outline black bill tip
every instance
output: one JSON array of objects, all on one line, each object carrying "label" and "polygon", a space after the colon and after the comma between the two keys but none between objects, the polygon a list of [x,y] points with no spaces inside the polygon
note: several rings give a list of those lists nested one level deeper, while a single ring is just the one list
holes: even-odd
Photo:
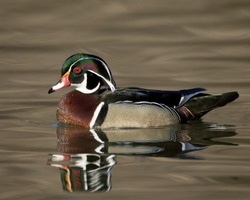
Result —
[{"label": "black bill tip", "polygon": [[56,91],[52,89],[54,88],[50,88],[48,91],[48,95],[49,94],[53,92],[54,92]]}]

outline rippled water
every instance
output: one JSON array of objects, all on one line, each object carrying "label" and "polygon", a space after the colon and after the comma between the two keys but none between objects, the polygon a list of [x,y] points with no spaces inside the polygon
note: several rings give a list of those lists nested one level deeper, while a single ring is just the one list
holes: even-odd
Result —
[{"label": "rippled water", "polygon": [[[246,1],[162,1],[65,1],[5,1],[0,1],[1,29],[0,39],[1,63],[0,150],[0,175],[2,182],[0,189],[0,199],[138,199],[184,199],[249,199],[250,174],[249,165],[250,140],[249,133],[249,101],[250,25],[250,3]],[[101,57],[109,64],[118,86],[134,86],[157,89],[177,90],[186,88],[201,87],[207,88],[209,93],[218,93],[230,91],[239,91],[240,98],[223,108],[218,109],[206,115],[202,121],[186,124],[179,127],[167,127],[156,129],[136,129],[89,132],[85,130],[56,126],[55,112],[57,103],[62,95],[73,88],[68,88],[49,95],[46,91],[59,80],[61,64],[67,57],[78,52],[95,54]],[[63,190],[72,190],[72,193]]]}]

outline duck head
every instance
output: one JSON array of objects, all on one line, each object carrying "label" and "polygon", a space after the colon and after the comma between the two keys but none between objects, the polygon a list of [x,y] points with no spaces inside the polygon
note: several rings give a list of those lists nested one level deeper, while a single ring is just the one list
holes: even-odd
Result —
[{"label": "duck head", "polygon": [[53,86],[48,92],[49,94],[56,91],[71,85],[76,87],[76,91],[77,90],[85,94],[90,94],[94,93],[99,90],[101,86],[105,86],[109,87],[112,92],[115,91],[115,83],[110,70],[104,60],[97,56],[92,55],[88,54],[79,53],[73,55],[66,59],[62,67],[61,74],[61,78],[56,85]]}]

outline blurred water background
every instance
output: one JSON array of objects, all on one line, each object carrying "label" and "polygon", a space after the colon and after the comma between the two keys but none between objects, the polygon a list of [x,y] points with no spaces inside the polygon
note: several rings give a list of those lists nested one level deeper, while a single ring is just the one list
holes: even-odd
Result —
[{"label": "blurred water background", "polygon": [[[250,175],[249,165],[250,139],[249,129],[250,125],[249,109],[250,63],[250,2],[246,0],[209,1],[205,0],[182,1],[148,0],[102,1],[98,0],[88,1],[74,1],[64,0],[60,1],[2,0],[0,4],[0,68],[1,72],[0,87],[1,102],[0,111],[0,175],[2,182],[0,189],[0,199],[97,199],[172,199],[249,199]],[[81,149],[85,141],[80,131],[76,131],[76,138],[82,138],[81,142],[68,147],[61,143],[66,138],[68,142],[75,135],[66,136],[64,131],[57,129],[55,116],[56,106],[61,96],[74,88],[66,88],[50,95],[47,94],[48,89],[58,81],[62,64],[67,57],[78,52],[100,55],[108,64],[119,87],[134,86],[155,89],[177,90],[198,87],[207,88],[209,93],[219,93],[238,90],[240,98],[225,107],[216,110],[206,115],[202,122],[184,125],[181,132],[173,133],[167,129],[161,130],[160,137],[164,142],[154,141],[149,144],[119,145],[106,144],[102,147],[94,141],[89,148],[93,150]],[[106,174],[106,192],[65,192],[65,178],[73,162],[66,159],[66,164],[55,167],[46,164],[59,160],[53,160],[49,154],[66,155],[80,153],[94,154],[106,168],[101,168],[100,174]],[[150,139],[160,129],[145,129]],[[83,154],[75,160],[84,160],[87,155]],[[101,153],[97,154],[94,152],[98,146]],[[124,133],[142,135],[141,129],[138,133]],[[81,168],[80,172],[84,173],[88,170]],[[69,166],[58,170],[61,166]],[[191,141],[188,145],[185,141]]]}]

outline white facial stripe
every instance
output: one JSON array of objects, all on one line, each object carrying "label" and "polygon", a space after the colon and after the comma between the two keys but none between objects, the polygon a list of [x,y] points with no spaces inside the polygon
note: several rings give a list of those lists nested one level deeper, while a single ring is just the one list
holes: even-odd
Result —
[{"label": "white facial stripe", "polygon": [[89,58],[87,59],[92,59],[100,61],[104,66],[106,70],[108,73],[110,79],[110,81],[112,77],[110,71],[108,67],[102,60],[95,58]]},{"label": "white facial stripe", "polygon": [[69,70],[70,72],[72,67],[73,66],[78,62],[81,60],[84,60],[84,58],[80,58],[82,59],[79,59],[70,65]]},{"label": "white facial stripe", "polygon": [[100,77],[107,83],[113,93],[115,90],[115,86],[109,81],[105,79],[106,78],[97,73],[91,70],[88,70],[91,72],[96,75]]},{"label": "white facial stripe", "polygon": [[107,65],[101,60],[96,58],[91,57],[87,57],[85,58],[81,58],[76,61],[70,65],[69,71],[71,71],[71,68],[78,62],[82,60],[92,59],[93,60],[97,60],[101,62],[104,66],[106,70],[108,73],[110,79],[111,81],[112,77],[109,69]]},{"label": "white facial stripe", "polygon": [[90,124],[90,128],[92,128],[94,125],[97,119],[97,117],[98,117],[102,107],[103,107],[104,103],[105,102],[101,102],[97,107],[91,120]]},{"label": "white facial stripe", "polygon": [[85,72],[84,77],[84,81],[82,83],[78,84],[71,84],[71,85],[76,87],[76,91],[77,90],[85,94],[90,94],[96,92],[100,87],[100,81],[98,84],[95,88],[91,90],[87,89],[87,75]]}]

